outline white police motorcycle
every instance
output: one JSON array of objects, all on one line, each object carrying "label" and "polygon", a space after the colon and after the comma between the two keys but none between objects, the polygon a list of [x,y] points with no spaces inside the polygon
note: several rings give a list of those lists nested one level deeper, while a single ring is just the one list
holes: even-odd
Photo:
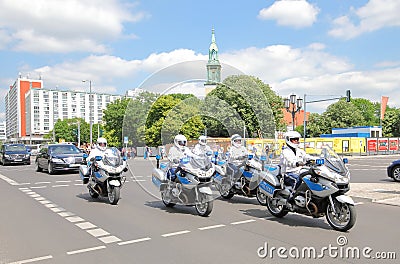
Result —
[{"label": "white police motorcycle", "polygon": [[211,212],[213,208],[213,194],[211,189],[212,181],[211,181],[215,171],[214,165],[206,155],[200,155],[195,158],[187,156],[183,158],[179,161],[179,165],[174,172],[169,163],[159,163],[160,156],[156,156],[158,166],[152,171],[152,182],[157,187],[161,194],[161,198],[166,207],[172,207],[177,204],[181,204],[190,206],[194,206],[199,216],[208,216]]},{"label": "white police motorcycle", "polygon": [[325,216],[330,226],[336,230],[341,231],[346,231],[352,228],[356,221],[356,214],[355,205],[353,199],[345,194],[350,188],[350,172],[346,166],[347,160],[340,158],[329,146],[323,146],[320,150],[320,156],[314,161],[308,162],[301,170],[300,176],[301,180],[301,184],[293,195],[293,199],[288,199],[291,192],[291,187],[285,183],[284,177],[281,175],[279,165],[269,165],[266,176],[260,184],[260,188],[267,196],[267,207],[269,212],[274,216],[279,218],[283,217],[289,212],[294,212],[314,217],[315,218]]},{"label": "white police motorcycle", "polygon": [[222,168],[216,172],[213,180],[216,188],[220,193],[221,197],[225,199],[231,199],[235,194],[247,197],[256,197],[258,202],[262,205],[266,205],[266,194],[260,189],[259,184],[266,175],[265,168],[266,155],[256,156],[251,153],[245,161],[244,159],[242,166],[239,167],[236,173],[231,169],[229,169],[226,160],[216,160],[217,167]]},{"label": "white police motorcycle", "polygon": [[[115,205],[117,204],[120,198],[120,190],[127,179],[122,174],[128,170],[127,166],[126,157],[122,157],[120,152],[117,148],[113,147],[106,150],[103,157],[97,155],[94,160],[88,161],[86,165],[81,165],[79,169],[80,177],[87,186],[89,193],[92,198],[96,198],[100,196],[104,197],[108,197],[110,204]],[[84,154],[84,161],[86,161],[88,155]]]}]

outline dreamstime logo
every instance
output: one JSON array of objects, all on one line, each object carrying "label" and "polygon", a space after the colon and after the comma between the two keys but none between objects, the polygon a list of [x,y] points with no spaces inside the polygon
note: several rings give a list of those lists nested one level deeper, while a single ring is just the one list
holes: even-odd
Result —
[{"label": "dreamstime logo", "polygon": [[269,246],[267,242],[264,243],[264,246],[258,248],[257,251],[258,257],[263,258],[267,258],[272,259],[276,258],[285,259],[291,258],[294,259],[321,259],[327,257],[331,258],[350,259],[358,259],[362,258],[369,259],[396,259],[396,252],[375,252],[372,248],[368,246],[361,248],[357,247],[353,247],[347,246],[348,242],[347,237],[341,235],[337,237],[336,242],[337,246],[330,244],[328,246],[324,246],[319,249],[312,247],[289,247],[291,248]]}]

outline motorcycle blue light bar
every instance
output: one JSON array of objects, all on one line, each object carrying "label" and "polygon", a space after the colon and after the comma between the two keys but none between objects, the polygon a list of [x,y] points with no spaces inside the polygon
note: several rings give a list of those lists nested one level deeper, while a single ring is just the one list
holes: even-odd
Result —
[{"label": "motorcycle blue light bar", "polygon": [[102,159],[102,157],[100,156],[96,156],[95,159],[97,161],[101,161]]},{"label": "motorcycle blue light bar", "polygon": [[348,164],[348,159],[346,158],[344,158],[343,161],[345,164]]},{"label": "motorcycle blue light bar", "polygon": [[253,154],[249,154],[248,157],[248,159],[252,159],[253,158]]},{"label": "motorcycle blue light bar", "polygon": [[323,165],[324,163],[324,159],[316,159],[316,164],[319,165]]},{"label": "motorcycle blue light bar", "polygon": [[160,160],[161,158],[161,156],[160,155],[156,155],[156,160]]}]

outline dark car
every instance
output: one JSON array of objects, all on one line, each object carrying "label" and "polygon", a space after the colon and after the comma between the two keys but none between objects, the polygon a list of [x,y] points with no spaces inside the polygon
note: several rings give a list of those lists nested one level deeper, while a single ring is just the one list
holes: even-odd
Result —
[{"label": "dark car", "polygon": [[36,157],[35,166],[36,164],[36,171],[42,171],[43,169],[47,170],[50,175],[57,171],[74,171],[78,172],[79,167],[82,163],[83,159],[83,154],[75,145],[71,144],[61,144],[50,144],[42,146],[42,147]]},{"label": "dark car", "polygon": [[388,177],[393,178],[394,181],[400,182],[400,160],[394,160],[387,168],[387,173]]},{"label": "dark car", "polygon": [[23,144],[3,144],[1,148],[0,161],[1,164],[5,166],[5,165],[12,164],[30,164],[30,154],[27,150],[26,146]]}]

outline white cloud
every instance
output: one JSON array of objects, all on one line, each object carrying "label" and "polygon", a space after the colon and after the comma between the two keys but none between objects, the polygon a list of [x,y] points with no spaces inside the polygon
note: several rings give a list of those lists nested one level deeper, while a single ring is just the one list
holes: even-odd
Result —
[{"label": "white cloud", "polygon": [[350,14],[336,18],[333,22],[333,28],[329,32],[330,35],[339,38],[350,39],[358,36],[364,33],[378,30],[385,27],[400,26],[400,18],[398,15],[400,12],[400,1],[396,0],[371,0],[360,8],[356,10],[351,7]]},{"label": "white cloud", "polygon": [[[313,99],[326,98],[330,96],[344,96],[346,90],[350,89],[354,98],[365,98],[369,100],[379,102],[382,95],[390,97],[389,106],[400,107],[400,92],[398,88],[399,64],[392,67],[380,68],[366,72],[358,71],[344,58],[331,55],[323,50],[324,44],[320,43],[303,48],[295,48],[285,45],[276,45],[263,48],[250,48],[229,53],[220,53],[223,75],[231,69],[239,68],[232,74],[239,74],[239,70],[246,74],[258,77],[266,83],[270,84],[273,90],[278,94],[285,97],[292,93],[302,96],[306,94]],[[181,49],[169,52],[155,53],[142,60],[127,60],[113,56],[91,56],[76,62],[68,62],[51,66],[46,66],[31,71],[31,76],[37,76],[42,73],[45,87],[53,88],[57,85],[62,89],[83,90],[88,90],[88,84],[81,81],[85,79],[93,81],[93,91],[98,92],[124,94],[126,90],[136,88],[140,82],[144,82],[142,88],[163,91],[160,87],[171,87],[171,83],[206,78],[206,61],[207,55],[197,54],[193,51]],[[311,104],[307,107],[308,111],[324,112],[327,106],[335,101]],[[193,82],[178,87],[186,89],[191,89]],[[186,63],[190,61],[195,63]]]},{"label": "white cloud", "polygon": [[291,26],[297,28],[301,28],[310,26],[317,20],[317,16],[319,12],[319,8],[311,4],[304,0],[281,0],[273,3],[270,7],[261,9],[259,12],[258,18],[265,20],[277,20],[278,25],[287,26]]},{"label": "white cloud", "polygon": [[109,0],[100,2],[93,0],[71,0],[67,1],[59,0],[21,0],[17,1],[11,0],[2,0],[0,3],[0,30],[5,29],[9,32],[8,37],[12,38],[14,46],[13,49],[34,52],[54,52],[87,51],[99,53],[105,52],[106,49],[100,42],[113,40],[123,35],[123,23],[130,22],[135,22],[143,18],[145,14],[140,12],[132,13],[129,12],[136,7],[126,7],[117,0]]}]

